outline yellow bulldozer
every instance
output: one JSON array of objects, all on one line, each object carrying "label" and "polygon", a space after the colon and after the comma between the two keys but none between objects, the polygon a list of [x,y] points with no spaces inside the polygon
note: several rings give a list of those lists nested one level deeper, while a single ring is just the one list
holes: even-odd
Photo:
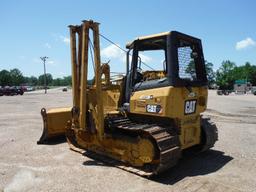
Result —
[{"label": "yellow bulldozer", "polygon": [[[73,107],[67,108],[59,108],[47,110],[43,108],[41,112],[44,124],[43,133],[37,144],[45,143],[59,135],[66,135],[70,148],[81,153],[87,151],[94,157],[113,164],[118,167],[142,176],[149,176],[158,174],[174,166],[181,157],[184,150],[191,149],[201,152],[213,147],[218,138],[216,125],[200,114],[206,110],[208,93],[207,84],[207,77],[202,47],[200,39],[175,31],[140,37],[126,45],[126,74],[118,78],[112,78],[110,74],[110,67],[108,63],[101,64],[99,23],[91,21],[83,21],[81,25],[75,25],[69,26],[70,32],[70,37],[72,72],[72,85]],[[142,58],[142,53],[160,51],[164,52],[164,60],[158,65],[164,68],[156,71],[149,66],[149,70],[142,70],[141,65],[145,63]],[[88,80],[88,60],[90,47],[93,47],[94,80]]]}]

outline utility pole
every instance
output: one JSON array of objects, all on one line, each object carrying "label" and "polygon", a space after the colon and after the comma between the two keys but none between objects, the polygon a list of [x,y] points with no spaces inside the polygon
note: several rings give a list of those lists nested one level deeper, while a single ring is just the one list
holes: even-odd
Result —
[{"label": "utility pole", "polygon": [[44,69],[44,81],[45,95],[47,93],[47,89],[46,80],[46,68],[45,63],[47,58],[48,60],[48,57],[46,56],[42,57],[39,58],[43,61]]}]

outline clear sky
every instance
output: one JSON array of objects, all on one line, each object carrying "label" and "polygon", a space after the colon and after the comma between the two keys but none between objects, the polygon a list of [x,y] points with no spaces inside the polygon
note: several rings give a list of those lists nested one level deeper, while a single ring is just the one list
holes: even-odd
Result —
[{"label": "clear sky", "polygon": [[[247,60],[256,65],[256,1],[250,0],[178,0],[174,1],[170,0],[128,0],[124,1],[118,0],[113,0],[103,1],[95,0],[91,1],[87,0],[37,0],[0,0],[0,70],[5,69],[19,68],[23,74],[28,76],[32,75],[37,76],[43,73],[43,66],[40,60],[40,56],[48,56],[47,67],[47,72],[52,73],[54,77],[61,77],[64,75],[70,75],[70,65],[69,32],[67,26],[70,24],[80,24],[81,20],[88,19],[92,19],[101,23],[100,28],[100,32],[124,48],[127,42],[139,36],[152,34],[167,31],[176,30],[202,39],[204,50],[205,59],[214,64],[214,69],[218,68],[223,60],[229,59],[239,65],[244,64]],[[106,61],[110,58],[115,70],[121,70],[125,69],[122,57],[123,53],[116,49],[105,41],[101,39],[102,61]]]}]

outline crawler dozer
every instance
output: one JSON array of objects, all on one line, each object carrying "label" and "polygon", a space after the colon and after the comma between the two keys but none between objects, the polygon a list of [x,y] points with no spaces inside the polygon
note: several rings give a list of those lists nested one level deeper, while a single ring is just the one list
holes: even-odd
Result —
[{"label": "crawler dozer", "polygon": [[[126,69],[126,74],[118,79],[111,78],[109,63],[101,63],[99,36],[99,23],[91,21],[83,21],[81,25],[69,26],[70,30],[71,59],[72,67],[72,85],[73,107],[47,110],[43,108],[41,112],[44,120],[44,129],[43,134],[38,143],[44,143],[56,136],[65,134],[71,149],[82,153],[86,151],[94,157],[110,163],[114,163],[118,167],[143,176],[149,176],[161,173],[175,165],[181,157],[184,150],[191,149],[201,152],[213,147],[218,137],[216,125],[200,114],[206,110],[208,93],[207,86],[207,78],[202,47],[200,39],[175,31],[140,37],[127,44]],[[164,60],[159,63],[163,70],[142,70],[141,66],[143,65],[142,53],[160,51],[164,52]],[[94,75],[93,81],[88,80],[88,59],[90,45],[93,49]]]}]

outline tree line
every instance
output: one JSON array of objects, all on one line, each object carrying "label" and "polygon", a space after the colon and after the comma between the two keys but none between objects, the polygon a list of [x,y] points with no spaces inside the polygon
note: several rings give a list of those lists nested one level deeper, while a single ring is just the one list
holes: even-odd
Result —
[{"label": "tree line", "polygon": [[[6,69],[0,71],[0,86],[18,86],[22,85],[33,86],[44,86],[44,74],[43,74],[38,77],[32,76],[29,77],[23,76],[22,72],[18,69],[16,68],[14,69],[9,70],[11,71],[5,70]],[[50,73],[47,73],[46,76],[46,81],[48,86],[70,86],[72,82],[72,80],[71,76],[66,76],[62,78],[56,78],[54,79]]]},{"label": "tree line", "polygon": [[256,86],[256,65],[252,65],[251,63],[247,62],[244,65],[238,66],[233,62],[228,60],[224,61],[223,61],[220,67],[216,72],[216,77],[215,79],[216,83],[219,87],[219,89],[233,89],[233,86],[236,80],[246,80],[244,81],[249,82],[254,86]]},{"label": "tree line", "polygon": [[[243,65],[238,66],[233,62],[229,60],[226,60],[222,62],[220,67],[215,72],[213,69],[213,65],[211,62],[205,61],[205,65],[208,81],[209,88],[218,86],[219,89],[232,90],[235,82],[237,80],[242,80],[245,82],[250,83],[254,86],[256,86],[256,65],[252,65],[251,63],[247,62]],[[186,73],[190,73],[191,77],[196,77],[195,64],[192,60],[192,62],[190,62],[186,69]]]},{"label": "tree line", "polygon": [[[213,69],[213,63],[205,61],[206,70],[208,79],[209,86],[217,85],[221,89],[233,89],[233,86],[236,80],[245,80],[250,83],[254,86],[256,86],[256,65],[252,65],[251,63],[247,62],[243,65],[237,66],[233,61],[227,60],[222,62],[220,67],[215,72]],[[7,70],[0,70],[0,86],[17,86],[21,85],[36,86],[44,86],[44,76],[43,74],[38,77],[32,76],[28,77],[24,76],[19,69],[16,68],[9,71]],[[55,80],[49,72],[46,75],[47,86],[69,86],[72,84],[72,80],[71,76],[67,76],[62,78],[55,78]],[[192,75],[195,73],[195,68],[193,62],[187,67],[186,71]]]}]

